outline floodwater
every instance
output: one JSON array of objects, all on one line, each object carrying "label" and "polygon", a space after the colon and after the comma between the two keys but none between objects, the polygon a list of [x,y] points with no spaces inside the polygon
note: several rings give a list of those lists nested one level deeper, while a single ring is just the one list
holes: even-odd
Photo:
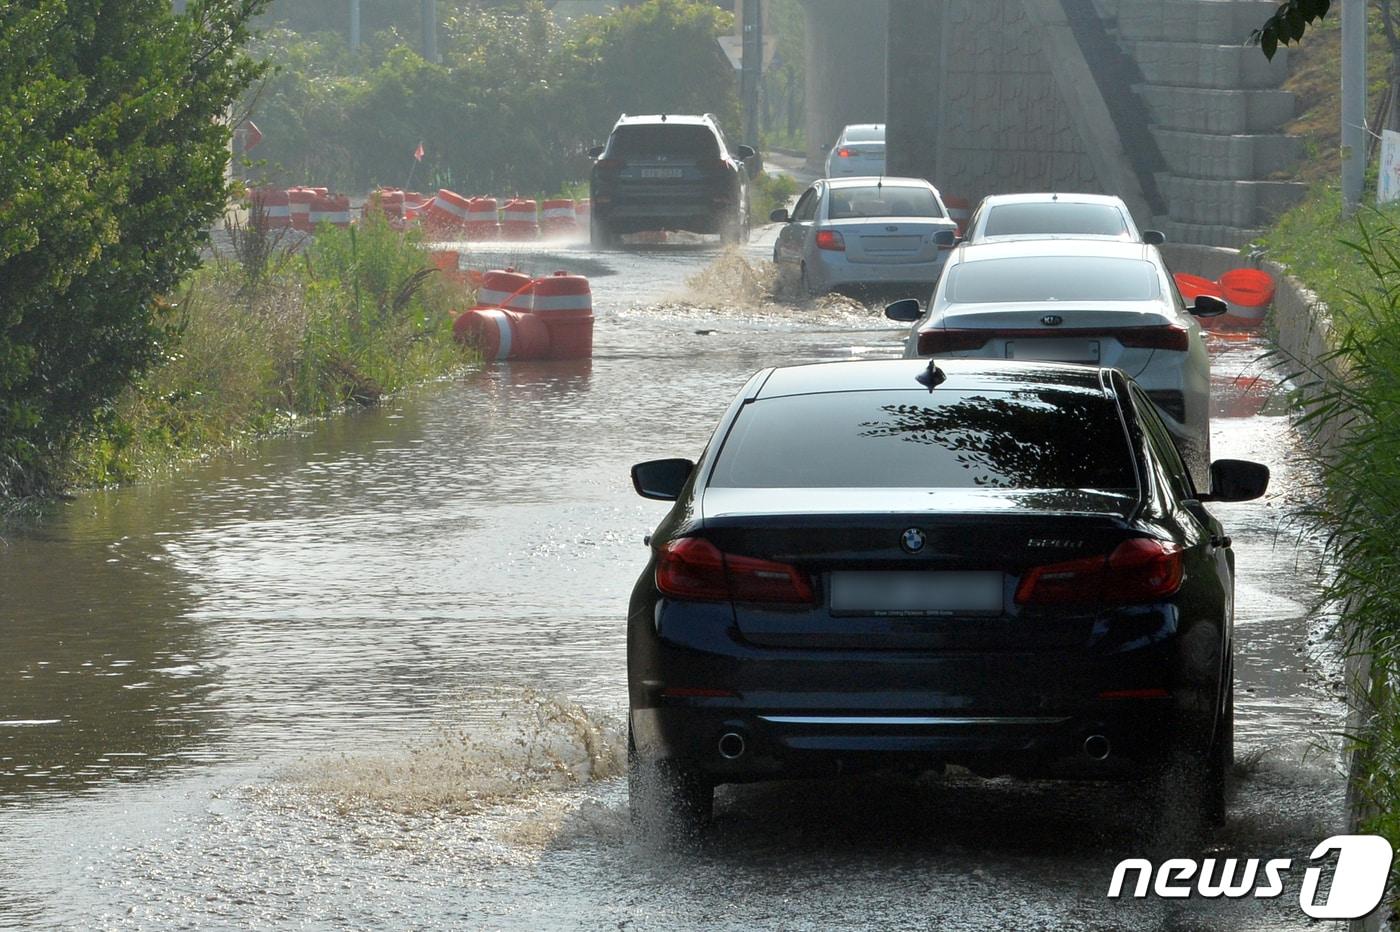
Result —
[{"label": "floodwater", "polygon": [[632,494],[627,468],[638,459],[698,454],[723,406],[751,372],[767,364],[898,355],[900,331],[872,312],[836,301],[817,308],[760,307],[733,263],[684,284],[717,258],[711,247],[680,246],[601,256],[574,247],[477,256],[482,265],[512,257],[536,273],[563,266],[592,274],[599,320],[592,362],[510,364],[421,388],[371,411],[335,419],[133,488],[87,494],[24,526],[8,528],[0,545],[0,928],[674,928],[1205,929],[1304,928],[1296,900],[1302,860],[1343,822],[1336,739],[1345,717],[1327,619],[1313,612],[1318,548],[1287,517],[1307,492],[1297,438],[1270,391],[1260,341],[1214,341],[1217,389],[1214,455],[1261,459],[1275,471],[1274,490],[1261,502],[1217,506],[1238,550],[1237,756],[1247,758],[1229,823],[1210,843],[1216,856],[1291,857],[1300,867],[1280,899],[1107,901],[1112,866],[1123,857],[1188,855],[1141,834],[1139,804],[1117,787],[891,776],[721,789],[714,828],[697,844],[659,852],[630,838],[622,755],[626,598],[646,555],[642,540],[667,507]]}]

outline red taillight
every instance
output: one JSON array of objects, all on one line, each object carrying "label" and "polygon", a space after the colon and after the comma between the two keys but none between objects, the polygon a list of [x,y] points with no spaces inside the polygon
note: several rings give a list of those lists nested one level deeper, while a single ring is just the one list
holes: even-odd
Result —
[{"label": "red taillight", "polygon": [[815,603],[815,598],[809,579],[792,565],[743,556],[725,554],[708,541],[700,538],[679,538],[668,543],[659,553],[655,576],[657,587],[662,593],[673,597],[706,601],[771,602],[783,603]]},{"label": "red taillight", "polygon": [[1105,603],[1124,604],[1152,601],[1172,595],[1178,590],[1184,577],[1182,551],[1176,544],[1147,538],[1136,538],[1123,542],[1109,555],[1084,558],[1031,568],[1023,575],[1016,591],[1016,603],[1041,605]]},{"label": "red taillight", "polygon": [[986,330],[952,329],[933,329],[920,332],[918,340],[918,351],[920,355],[946,354],[952,352],[977,350],[984,346],[988,340],[998,335],[996,331]]},{"label": "red taillight", "polygon": [[1160,326],[1134,327],[1117,329],[1106,331],[1104,335],[1117,339],[1122,346],[1127,347],[1186,351],[1189,347],[1189,330],[1173,325]]},{"label": "red taillight", "polygon": [[816,244],[819,249],[838,251],[844,251],[845,247],[844,238],[840,232],[829,230],[820,230],[816,236]]},{"label": "red taillight", "polygon": [[859,155],[859,151],[848,148],[840,148],[837,153],[839,158],[851,158]]}]

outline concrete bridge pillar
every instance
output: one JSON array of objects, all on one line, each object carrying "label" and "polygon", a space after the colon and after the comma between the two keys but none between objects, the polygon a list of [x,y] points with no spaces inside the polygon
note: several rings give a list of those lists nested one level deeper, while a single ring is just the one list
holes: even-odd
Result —
[{"label": "concrete bridge pillar", "polygon": [[844,126],[851,123],[884,122],[886,114],[886,44],[890,0],[862,0],[858,4],[846,0],[805,0],[806,56],[805,62],[806,134],[808,160],[816,165],[825,159],[825,150]]}]

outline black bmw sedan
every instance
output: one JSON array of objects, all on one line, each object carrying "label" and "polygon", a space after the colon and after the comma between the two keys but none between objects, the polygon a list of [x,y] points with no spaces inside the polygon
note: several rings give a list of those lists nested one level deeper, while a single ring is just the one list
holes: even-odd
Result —
[{"label": "black bmw sedan", "polygon": [[1268,485],[1267,468],[1243,461],[1216,461],[1210,490],[1196,490],[1165,425],[1142,390],[1119,370],[1043,363],[901,360],[764,369],[752,377],[726,411],[698,463],[676,458],[638,464],[631,475],[641,496],[676,502],[650,538],[651,558],[632,594],[628,618],[629,743],[633,816],[702,819],[710,814],[716,784],[883,768],[934,770],[955,763],[983,775],[1115,779],[1173,775],[1156,783],[1175,805],[1220,821],[1233,751],[1232,631],[1234,558],[1225,532],[1204,503],[1258,498]]}]

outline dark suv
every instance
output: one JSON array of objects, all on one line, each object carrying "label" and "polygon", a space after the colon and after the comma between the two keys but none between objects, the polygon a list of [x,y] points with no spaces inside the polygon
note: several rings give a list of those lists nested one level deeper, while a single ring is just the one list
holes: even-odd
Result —
[{"label": "dark suv", "polygon": [[699,233],[718,233],[726,243],[746,242],[749,228],[748,171],[745,163],[756,157],[753,148],[741,145],[731,150],[713,115],[663,115],[631,116],[623,115],[614,127],[605,146],[594,148],[590,154],[596,159],[591,174],[591,240],[594,248],[616,247],[622,234],[656,230],[684,230]]}]

